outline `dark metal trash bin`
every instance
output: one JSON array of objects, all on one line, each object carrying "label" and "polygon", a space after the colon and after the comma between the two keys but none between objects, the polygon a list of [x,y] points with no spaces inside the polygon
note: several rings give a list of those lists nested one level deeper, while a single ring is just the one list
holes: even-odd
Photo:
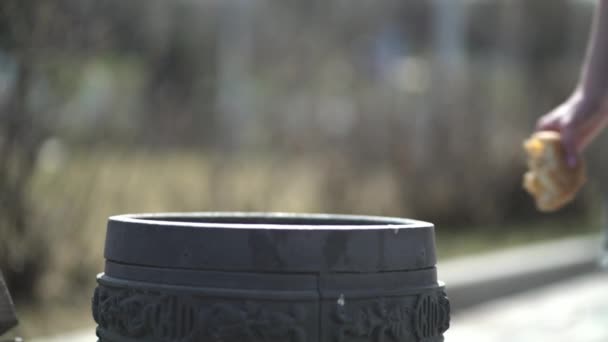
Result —
[{"label": "dark metal trash bin", "polygon": [[449,303],[442,284],[437,281],[433,224],[413,220],[363,216],[235,213],[196,213],[184,214],[129,215],[111,217],[108,224],[105,251],[105,272],[99,275],[93,299],[93,316],[98,325],[97,332],[100,341],[193,342],[205,341],[228,342],[275,342],[443,341],[443,334],[449,327]]}]

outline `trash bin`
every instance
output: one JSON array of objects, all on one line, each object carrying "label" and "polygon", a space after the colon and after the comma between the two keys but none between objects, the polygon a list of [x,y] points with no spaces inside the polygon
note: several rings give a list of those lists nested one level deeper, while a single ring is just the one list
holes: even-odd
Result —
[{"label": "trash bin", "polygon": [[257,341],[272,342],[443,341],[443,333],[448,329],[450,308],[443,284],[437,280],[434,228],[430,223],[406,219],[345,215],[257,213],[178,213],[116,216],[109,218],[105,247],[105,271],[99,275],[93,298],[93,316],[98,325],[97,332],[100,341],[197,341],[240,342]]}]

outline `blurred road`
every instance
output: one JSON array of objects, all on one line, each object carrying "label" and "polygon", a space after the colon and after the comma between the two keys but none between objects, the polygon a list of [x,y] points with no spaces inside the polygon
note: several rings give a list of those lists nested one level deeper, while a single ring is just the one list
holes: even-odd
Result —
[{"label": "blurred road", "polygon": [[446,334],[446,342],[482,341],[487,342],[533,342],[543,341],[560,342],[608,342],[608,271],[581,276],[546,287],[533,290],[483,304],[461,313],[453,317],[450,330]]}]

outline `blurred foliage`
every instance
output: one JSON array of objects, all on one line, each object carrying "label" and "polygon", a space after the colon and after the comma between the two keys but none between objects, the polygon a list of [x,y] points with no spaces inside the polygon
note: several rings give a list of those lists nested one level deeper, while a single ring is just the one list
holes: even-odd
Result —
[{"label": "blurred foliage", "polygon": [[[480,225],[488,235],[513,226],[533,227],[543,220],[519,185],[525,167],[520,143],[530,132],[537,117],[564,99],[575,83],[585,48],[592,10],[590,2],[558,0],[501,0],[491,1],[409,0],[405,1],[165,0],[100,1],[92,0],[3,0],[0,4],[0,267],[18,297],[59,298],[91,285],[93,272],[101,270],[104,222],[109,215],[126,212],[236,210],[314,211],[407,216],[434,221],[452,237]],[[595,211],[596,187],[589,187],[586,195],[554,218],[585,218]],[[595,171],[607,168],[601,152],[590,156]]]}]

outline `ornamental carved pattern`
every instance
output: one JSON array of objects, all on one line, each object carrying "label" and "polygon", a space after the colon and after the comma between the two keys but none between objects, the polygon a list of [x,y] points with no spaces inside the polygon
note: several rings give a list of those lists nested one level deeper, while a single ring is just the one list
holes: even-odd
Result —
[{"label": "ornamental carved pattern", "polygon": [[148,341],[195,342],[199,341],[228,342],[273,342],[277,341],[294,342],[307,342],[307,337],[303,324],[307,314],[305,308],[294,304],[290,306],[289,312],[275,311],[250,303],[239,304],[227,303],[207,304],[197,297],[190,295],[163,294],[157,291],[117,288],[98,286],[95,291],[93,299],[93,316],[100,328],[130,338],[136,338]]},{"label": "ornamental carved pattern", "polygon": [[347,310],[345,306],[339,305],[335,315],[337,325],[335,342],[343,342],[352,341],[355,339],[363,339],[366,341],[381,342],[390,341],[412,341],[413,333],[411,323],[412,310],[413,309],[395,304],[388,304],[385,299],[381,299],[368,305],[360,307],[354,310]]},{"label": "ornamental carved pattern", "polygon": [[[311,316],[310,307],[303,303],[279,304],[275,302],[273,308],[250,301],[220,300],[189,293],[169,293],[153,290],[114,287],[101,285],[95,289],[92,306],[93,316],[101,331],[136,340],[160,342],[307,342],[318,337],[309,335],[307,320],[326,325]],[[332,329],[331,340],[337,342],[436,342],[443,341],[443,333],[449,328],[450,306],[447,296],[442,290],[413,296],[380,298],[372,300],[337,301],[327,328]]]},{"label": "ornamental carved pattern", "polygon": [[349,308],[345,305],[338,304],[333,317],[336,324],[335,341],[340,342],[359,341],[382,342],[405,342],[413,341],[426,342],[443,341],[443,333],[449,328],[450,310],[449,302],[444,292],[435,292],[418,295],[413,306],[405,304],[402,300],[382,298],[369,302],[364,305],[355,305]]},{"label": "ornamental carved pattern", "polygon": [[440,336],[449,329],[450,315],[450,304],[447,296],[445,292],[441,291],[427,294],[419,295],[416,306],[416,312],[414,318],[414,325],[416,334],[420,341],[434,341],[435,336]]}]

